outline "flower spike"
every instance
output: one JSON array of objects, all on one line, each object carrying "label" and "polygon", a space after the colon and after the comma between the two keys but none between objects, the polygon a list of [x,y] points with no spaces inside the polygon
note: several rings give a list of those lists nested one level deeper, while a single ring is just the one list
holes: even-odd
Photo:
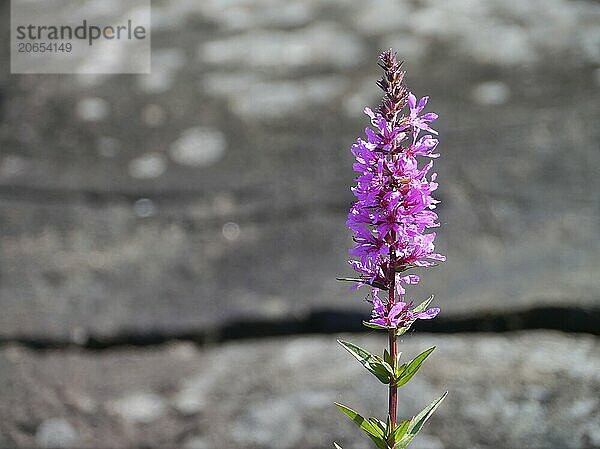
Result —
[{"label": "flower spike", "polygon": [[[418,268],[430,268],[445,260],[445,256],[436,252],[434,245],[436,233],[431,230],[440,226],[435,210],[439,202],[432,194],[438,187],[436,172],[432,172],[434,159],[439,158],[437,132],[431,125],[438,117],[434,112],[424,112],[429,100],[428,95],[419,99],[404,86],[403,62],[398,60],[395,52],[389,50],[380,54],[379,65],[385,73],[376,83],[385,94],[376,111],[366,107],[364,111],[370,122],[363,138],[359,138],[350,150],[356,159],[353,168],[357,175],[352,192],[357,199],[348,212],[347,225],[353,234],[354,245],[349,252],[355,259],[349,261],[352,268],[358,273],[357,277],[339,279],[354,282],[354,288],[370,287],[371,318],[363,323],[367,327],[387,331],[390,349],[379,356],[349,342],[338,340],[340,344],[372,374],[389,388],[389,406],[387,419],[365,418],[355,411],[341,404],[335,405],[370,438],[379,449],[405,449],[445,397],[445,393],[411,419],[397,420],[398,389],[408,383],[436,347],[429,348],[407,363],[401,363],[401,354],[397,348],[397,338],[409,330],[415,321],[434,319],[441,309],[430,306],[433,296],[414,307],[412,301],[405,298],[406,288],[420,282],[420,276],[406,271]],[[419,158],[428,158],[428,162],[422,165]],[[334,448],[341,449],[335,442]]]}]

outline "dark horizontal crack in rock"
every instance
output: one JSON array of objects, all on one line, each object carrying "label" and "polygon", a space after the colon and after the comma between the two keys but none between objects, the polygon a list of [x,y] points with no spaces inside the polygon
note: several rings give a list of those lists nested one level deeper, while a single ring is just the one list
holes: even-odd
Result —
[{"label": "dark horizontal crack in rock", "polygon": [[[17,344],[33,349],[42,350],[77,348],[92,350],[102,350],[125,346],[152,346],[177,341],[187,341],[201,346],[239,340],[313,334],[355,333],[372,333],[377,332],[362,326],[362,321],[369,318],[360,312],[329,310],[316,310],[301,318],[277,319],[259,319],[232,321],[214,329],[182,332],[123,332],[110,336],[90,336],[84,343],[77,343],[67,340],[47,338],[15,337],[0,337],[0,345]],[[438,317],[434,320],[417,322],[411,330],[430,333],[499,333],[541,329],[562,331],[568,333],[585,333],[600,336],[600,308],[587,309],[552,306],[543,306],[529,309],[500,312],[491,312],[475,316]]]}]

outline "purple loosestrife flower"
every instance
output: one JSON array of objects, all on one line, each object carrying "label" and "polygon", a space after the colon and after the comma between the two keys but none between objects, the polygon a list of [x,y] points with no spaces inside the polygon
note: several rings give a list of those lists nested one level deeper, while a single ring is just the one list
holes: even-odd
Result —
[{"label": "purple loosestrife flower", "polygon": [[[438,217],[435,211],[438,202],[432,195],[438,186],[432,160],[438,157],[436,132],[430,125],[438,116],[434,113],[423,113],[429,97],[418,99],[403,85],[404,71],[391,50],[381,54],[379,64],[385,75],[376,83],[386,93],[377,111],[364,108],[371,124],[365,131],[366,138],[357,140],[350,150],[356,159],[353,168],[358,174],[352,191],[357,199],[348,212],[347,225],[352,231],[355,244],[350,253],[358,260],[351,260],[350,264],[359,274],[358,278],[342,279],[356,282],[355,289],[367,285],[371,287],[371,301],[373,308],[370,320],[362,323],[367,327],[385,330],[388,335],[389,350],[384,350],[383,357],[374,354],[349,342],[337,340],[342,346],[382,383],[388,386],[388,415],[385,421],[374,418],[366,418],[343,404],[335,403],[380,449],[405,449],[446,396],[447,392],[437,398],[411,419],[398,421],[398,389],[408,383],[435,347],[423,351],[412,360],[402,363],[398,347],[398,337],[407,332],[415,321],[431,319],[438,315],[439,308],[428,308],[433,296],[414,307],[412,300],[405,300],[406,286],[420,283],[419,275],[405,273],[408,269],[431,266],[446,258],[435,251],[434,242],[436,234],[430,230],[439,226]],[[378,294],[383,290],[387,295],[383,301]],[[428,163],[422,163],[421,158],[429,158]],[[403,115],[403,110],[407,105],[409,110]],[[334,442],[335,449],[342,448]]]},{"label": "purple loosestrife flower", "polygon": [[411,93],[408,96],[408,102],[410,110],[410,114],[406,121],[413,129],[413,135],[417,136],[420,130],[425,130],[437,135],[437,131],[430,128],[429,123],[437,119],[438,115],[432,112],[419,117],[420,112],[425,108],[429,98],[428,96],[421,98],[417,104],[415,96]]},{"label": "purple loosestrife flower", "polygon": [[[417,157],[437,158],[438,140],[431,135],[439,134],[430,125],[439,116],[432,112],[422,114],[428,102],[427,95],[419,100],[405,88],[403,81],[405,74],[392,51],[381,54],[380,63],[386,74],[377,82],[386,94],[377,112],[365,107],[365,114],[369,117],[372,126],[365,129],[366,141],[359,138],[350,150],[357,160],[352,167],[358,174],[352,191],[356,199],[348,214],[347,224],[353,233],[355,245],[349,252],[361,260],[350,261],[351,266],[361,275],[356,287],[370,285],[373,289],[373,316],[371,323],[390,328],[397,328],[417,319],[428,319],[436,316],[440,309],[433,309],[413,314],[411,304],[402,300],[406,290],[402,286],[419,283],[419,277],[414,275],[405,276],[401,273],[411,267],[427,267],[435,265],[435,261],[444,261],[445,257],[435,251],[434,242],[436,234],[428,231],[439,226],[438,219],[435,209],[439,202],[431,195],[437,188],[437,173],[430,173],[433,167],[433,160],[421,167]],[[394,291],[399,296],[391,295],[393,299],[385,304],[377,296],[377,288]],[[401,112],[408,105],[407,115]]]}]

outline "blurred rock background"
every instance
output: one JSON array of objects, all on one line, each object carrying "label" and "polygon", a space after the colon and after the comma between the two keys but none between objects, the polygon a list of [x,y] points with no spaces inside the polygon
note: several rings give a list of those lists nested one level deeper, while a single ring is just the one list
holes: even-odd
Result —
[{"label": "blurred rock background", "polygon": [[[440,176],[441,222],[438,245],[449,261],[425,274],[414,295],[418,298],[435,293],[443,314],[423,330],[455,334],[406,336],[406,353],[412,355],[432,343],[440,346],[421,376],[403,389],[400,409],[411,414],[446,387],[452,394],[413,448],[600,448],[600,346],[598,341],[600,293],[600,6],[597,1],[537,0],[357,1],[341,0],[167,0],[152,2],[152,75],[10,75],[8,45],[0,46],[0,373],[0,447],[143,448],[328,448],[334,438],[347,449],[370,447],[330,404],[340,398],[368,413],[385,415],[385,392],[335,345],[335,336],[306,336],[311,333],[356,331],[369,307],[334,277],[351,274],[346,262],[350,240],[344,224],[353,176],[348,148],[367,123],[361,109],[377,103],[377,53],[393,46],[406,61],[408,86],[418,95],[431,95],[430,110],[440,113],[441,157],[435,164]],[[9,1],[0,2],[3,42],[8,42]],[[361,342],[375,350],[383,341],[369,334]]]}]

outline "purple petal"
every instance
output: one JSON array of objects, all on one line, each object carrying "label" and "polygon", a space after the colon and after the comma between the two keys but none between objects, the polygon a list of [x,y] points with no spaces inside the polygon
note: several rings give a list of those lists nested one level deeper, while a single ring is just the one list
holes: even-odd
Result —
[{"label": "purple petal", "polygon": [[407,292],[406,291],[403,286],[399,283],[397,283],[395,287],[396,287],[396,291],[399,295],[403,295]]},{"label": "purple petal", "polygon": [[415,109],[416,103],[416,97],[411,93],[409,93],[408,98],[408,104],[411,110]]},{"label": "purple petal", "polygon": [[383,315],[382,314],[385,309],[385,307],[383,303],[380,298],[376,295],[374,295],[373,298],[373,311],[379,315]]},{"label": "purple petal", "polygon": [[369,143],[373,143],[378,141],[379,139],[379,137],[377,135],[371,128],[367,127],[366,129],[365,127],[365,133],[367,136]]},{"label": "purple petal", "polygon": [[430,122],[436,120],[438,117],[437,113],[431,112],[421,116],[421,120],[426,122]]},{"label": "purple petal", "polygon": [[431,308],[424,312],[419,313],[414,316],[415,318],[420,319],[431,319],[437,316],[441,309],[437,308]]},{"label": "purple petal", "polygon": [[400,280],[405,283],[411,285],[418,284],[420,277],[417,275],[409,275],[402,277]]},{"label": "purple petal", "polygon": [[387,323],[385,319],[381,318],[374,318],[376,319],[371,319],[369,322],[380,326],[387,327]]},{"label": "purple petal", "polygon": [[402,302],[398,302],[393,305],[388,314],[388,318],[391,320],[396,318],[396,317],[402,313],[406,306],[406,303]]}]

